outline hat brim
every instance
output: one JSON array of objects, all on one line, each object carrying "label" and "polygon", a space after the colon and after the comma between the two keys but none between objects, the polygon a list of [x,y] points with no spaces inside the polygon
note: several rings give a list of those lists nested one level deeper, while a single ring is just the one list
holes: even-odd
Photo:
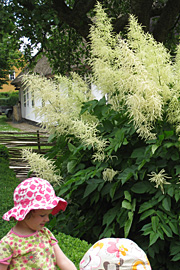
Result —
[{"label": "hat brim", "polygon": [[67,206],[67,202],[63,199],[59,197],[56,197],[53,201],[43,204],[42,202],[40,205],[32,204],[27,205],[27,207],[23,209],[21,205],[18,205],[14,207],[7,212],[3,215],[3,219],[7,221],[10,221],[11,218],[15,218],[18,221],[24,220],[26,216],[31,210],[44,209],[46,210],[53,209],[51,214],[54,215],[56,215],[60,210],[65,211],[65,210]]}]

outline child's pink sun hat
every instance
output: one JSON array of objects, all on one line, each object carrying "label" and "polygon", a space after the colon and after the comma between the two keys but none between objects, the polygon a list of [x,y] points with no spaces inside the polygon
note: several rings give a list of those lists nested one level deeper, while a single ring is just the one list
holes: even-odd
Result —
[{"label": "child's pink sun hat", "polygon": [[41,209],[53,209],[52,211],[52,215],[58,214],[57,213],[61,210],[65,211],[67,204],[67,202],[63,199],[55,195],[55,192],[53,188],[49,182],[43,179],[35,177],[31,178],[29,178],[25,180],[18,185],[14,191],[14,207],[7,212],[3,215],[3,219],[8,221],[13,217],[18,221],[24,220],[24,219],[28,213],[32,210]]}]

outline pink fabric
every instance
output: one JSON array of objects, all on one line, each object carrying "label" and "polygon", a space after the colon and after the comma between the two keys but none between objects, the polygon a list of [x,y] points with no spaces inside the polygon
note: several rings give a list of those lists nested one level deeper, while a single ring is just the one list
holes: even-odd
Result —
[{"label": "pink fabric", "polygon": [[32,210],[39,209],[53,209],[52,214],[53,215],[57,214],[60,210],[65,210],[67,205],[67,202],[63,199],[59,197],[56,197],[54,190],[50,183],[43,179],[34,177],[25,180],[19,184],[16,188],[14,192],[14,207],[7,212],[3,215],[3,219],[9,221],[11,217],[13,217],[17,220],[19,221],[24,219],[27,214]]}]

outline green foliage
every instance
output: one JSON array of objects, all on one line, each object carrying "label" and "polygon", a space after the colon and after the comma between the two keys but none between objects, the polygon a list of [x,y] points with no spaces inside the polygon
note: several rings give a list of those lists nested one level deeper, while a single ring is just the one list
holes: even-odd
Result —
[{"label": "green foliage", "polygon": [[[25,50],[25,55],[28,60],[32,60],[32,53],[33,49],[40,45],[40,51],[46,51],[47,55],[55,73],[60,72],[63,74],[70,71],[72,66],[77,70],[82,72],[84,70],[81,64],[83,60],[87,59],[89,52],[89,48],[85,45],[89,38],[89,26],[92,22],[95,11],[94,6],[98,1],[91,0],[82,2],[73,0],[69,1],[41,0],[22,1],[18,0],[1,0],[1,7],[2,11],[0,15],[2,19],[0,29],[2,36],[4,32],[13,33],[12,40],[16,39],[16,43],[23,42],[21,38],[26,37],[29,42],[23,46]],[[164,33],[162,41],[167,41],[168,48],[171,48],[178,43],[177,37],[179,32],[178,21],[178,7],[177,12],[173,13],[174,8],[166,8],[166,3],[171,1],[162,0],[154,1],[145,6],[141,0],[136,0],[136,3],[129,0],[113,1],[103,0],[103,6],[106,10],[108,17],[112,19],[113,28],[116,33],[125,32],[128,22],[128,14],[132,14],[139,15],[139,20],[148,30],[149,26],[155,31],[157,27],[156,39]],[[5,56],[10,48],[9,46],[7,51],[5,46],[6,42],[3,42],[3,49],[1,55],[4,64],[7,64]],[[164,15],[168,10],[168,17]],[[159,20],[163,23],[158,24]],[[167,32],[170,35],[167,37]],[[144,20],[144,13],[146,15]],[[154,16],[155,12],[157,16]],[[15,46],[18,48],[18,44]],[[152,26],[153,19],[153,28]]]},{"label": "green foliage", "polygon": [[[82,109],[82,113],[88,112],[97,117],[100,122],[98,127],[103,137],[109,140],[109,144],[105,150],[109,159],[103,162],[92,161],[93,149],[84,145],[72,136],[60,137],[57,140],[57,144],[51,152],[51,157],[57,156],[56,164],[61,170],[63,176],[66,180],[60,188],[56,187],[57,194],[64,197],[69,201],[69,205],[64,214],[57,217],[57,225],[53,228],[80,238],[92,243],[103,237],[128,237],[138,243],[147,253],[153,268],[162,270],[169,269],[173,266],[174,269],[179,269],[178,259],[180,255],[180,250],[178,245],[180,229],[180,208],[179,203],[180,197],[179,172],[180,174],[179,155],[179,151],[180,143],[172,126],[163,121],[156,126],[157,139],[145,142],[138,137],[131,123],[128,123],[126,116],[124,114],[114,111],[110,105],[105,105],[107,100],[103,99],[99,101],[96,100],[85,103]],[[153,171],[157,173],[163,169],[173,178],[167,180],[171,184],[163,184],[164,194],[159,186],[155,188],[156,183],[150,182],[150,178],[149,174]],[[107,168],[112,168],[118,172],[112,181],[103,181],[103,171]]]},{"label": "green foliage", "polygon": [[1,105],[6,106],[12,106],[16,105],[19,99],[19,93],[17,92],[4,92],[0,93],[0,107]]},{"label": "green foliage", "polygon": [[19,183],[19,182],[16,177],[14,172],[13,171],[9,169],[9,163],[6,159],[2,158],[0,158],[0,181],[1,185],[0,194],[0,206],[1,204],[0,211],[0,239],[15,225],[14,221],[12,220],[9,222],[3,220],[2,218],[3,214],[13,207],[13,193],[15,188]]},{"label": "green foliage", "polygon": [[19,129],[15,128],[8,124],[8,118],[4,115],[0,115],[0,130],[3,131],[21,131]]},{"label": "green foliage", "polygon": [[77,269],[79,269],[79,265],[80,261],[84,255],[87,250],[92,246],[86,242],[86,241],[78,239],[66,234],[54,232],[54,234],[56,238],[58,241],[58,243],[62,250],[71,261],[76,265]]},{"label": "green foliage", "polygon": [[6,146],[2,145],[0,145],[0,158],[2,158],[8,161],[9,159],[9,155],[8,148]]}]

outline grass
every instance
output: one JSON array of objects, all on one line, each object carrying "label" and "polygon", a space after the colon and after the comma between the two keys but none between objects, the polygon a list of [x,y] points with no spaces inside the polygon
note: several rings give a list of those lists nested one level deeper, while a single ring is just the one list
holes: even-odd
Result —
[{"label": "grass", "polygon": [[8,131],[6,132],[13,131],[21,131],[20,129],[12,127],[12,126],[8,124],[8,120],[10,120],[4,115],[0,115],[0,131]]}]

